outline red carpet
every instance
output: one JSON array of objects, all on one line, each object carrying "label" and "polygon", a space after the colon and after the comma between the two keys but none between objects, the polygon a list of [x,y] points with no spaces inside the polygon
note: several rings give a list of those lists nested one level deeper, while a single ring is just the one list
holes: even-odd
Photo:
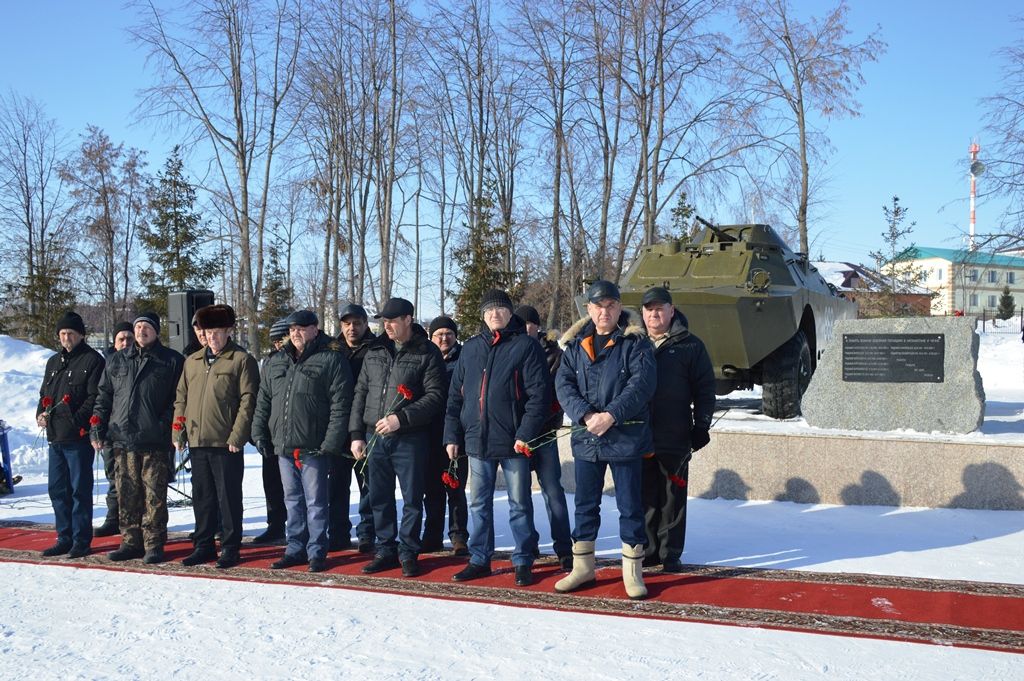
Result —
[{"label": "red carpet", "polygon": [[552,587],[562,574],[550,559],[535,566],[537,582],[527,589],[514,586],[509,562],[497,561],[492,577],[461,584],[451,583],[451,576],[465,564],[465,559],[430,553],[421,557],[422,576],[414,579],[402,578],[399,569],[366,577],[359,571],[369,558],[352,551],[329,554],[329,571],[313,576],[300,566],[286,571],[269,571],[269,563],[281,556],[284,548],[243,546],[240,566],[223,572],[209,565],[186,569],[177,562],[191,551],[191,544],[178,538],[167,545],[168,563],[149,567],[138,561],[112,563],[104,555],[119,544],[118,537],[95,539],[92,556],[78,560],[40,558],[37,552],[54,543],[54,532],[34,526],[0,526],[0,560],[91,568],[380,591],[520,606],[828,633],[981,648],[1024,653],[1024,586],[858,575],[688,566],[688,573],[670,576],[655,570],[644,573],[651,597],[644,602],[626,599],[617,562],[604,561],[596,584],[569,595],[555,594]]}]

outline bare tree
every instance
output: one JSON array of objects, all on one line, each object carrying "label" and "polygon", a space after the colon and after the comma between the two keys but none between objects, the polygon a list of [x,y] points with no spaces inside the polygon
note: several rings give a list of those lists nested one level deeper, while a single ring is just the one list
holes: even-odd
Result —
[{"label": "bare tree", "polygon": [[[1002,197],[1009,202],[999,227],[978,235],[976,243],[1000,249],[1018,247],[1024,242],[1024,38],[998,51],[1002,61],[1000,92],[984,99],[987,140],[984,159],[986,195]],[[1014,19],[1018,29],[1024,26],[1024,16]]]},{"label": "bare tree", "polygon": [[149,0],[137,3],[141,23],[133,29],[134,38],[147,49],[159,82],[146,90],[141,109],[144,116],[158,117],[189,131],[188,142],[193,147],[201,141],[207,145],[213,177],[202,184],[226,209],[229,223],[237,235],[238,261],[237,306],[246,323],[246,336],[253,352],[258,352],[257,314],[262,288],[262,269],[252,266],[263,262],[271,179],[275,157],[293,130],[302,103],[288,106],[294,90],[304,26],[303,3],[298,0],[281,0],[265,3],[254,0],[200,0],[169,11]]},{"label": "bare tree", "polygon": [[61,306],[71,301],[70,283],[65,265],[72,233],[69,217],[71,206],[70,196],[59,170],[63,162],[64,141],[56,122],[35,102],[12,93],[0,99],[0,229],[5,238],[3,251],[8,255],[6,273],[8,289],[15,299],[16,307],[23,311],[15,328],[36,341],[52,342],[53,324],[62,311]]},{"label": "bare tree", "polygon": [[125,317],[130,304],[129,292],[132,291],[134,246],[144,208],[149,181],[143,171],[145,165],[140,151],[113,143],[103,131],[94,126],[88,126],[79,150],[61,169],[61,174],[70,185],[76,201],[76,214],[87,238],[95,247],[95,252],[82,252],[81,262],[95,278],[103,305],[104,333],[109,341],[116,319]]},{"label": "bare tree", "polygon": [[752,108],[759,115],[762,134],[770,142],[775,155],[769,164],[770,172],[781,170],[775,181],[783,183],[795,180],[800,189],[794,200],[800,252],[809,253],[807,220],[812,184],[811,163],[822,160],[828,149],[828,137],[808,118],[814,113],[825,119],[860,115],[855,93],[865,81],[860,69],[867,62],[875,61],[886,49],[878,28],[861,41],[851,43],[848,22],[849,6],[842,0],[821,18],[812,17],[805,22],[798,19],[788,0],[740,0],[735,13],[745,38],[733,61],[738,89],[747,93],[753,100]]}]

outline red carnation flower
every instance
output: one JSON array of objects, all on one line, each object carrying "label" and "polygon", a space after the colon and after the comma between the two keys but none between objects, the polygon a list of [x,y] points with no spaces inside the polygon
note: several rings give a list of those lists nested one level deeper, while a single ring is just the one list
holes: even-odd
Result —
[{"label": "red carnation flower", "polygon": [[293,458],[295,462],[296,467],[300,470],[302,469],[301,456],[301,450],[297,447],[293,452]]},{"label": "red carnation flower", "polygon": [[529,445],[525,444],[516,444],[514,447],[514,451],[523,455],[528,458],[534,454],[533,449]]},{"label": "red carnation flower", "polygon": [[101,423],[101,419],[96,415],[92,415],[89,420],[89,424],[94,427],[100,425]]},{"label": "red carnation flower", "polygon": [[53,400],[50,396],[46,396],[42,398],[41,404],[44,409],[48,408],[53,405]]},{"label": "red carnation flower", "polygon": [[402,397],[407,400],[413,400],[413,392],[406,384],[400,384],[397,386],[397,390]]},{"label": "red carnation flower", "polygon": [[446,471],[442,473],[442,480],[444,484],[450,486],[451,477],[447,471]]},{"label": "red carnation flower", "polygon": [[672,483],[681,488],[687,488],[687,480],[673,474],[668,476],[669,479]]},{"label": "red carnation flower", "polygon": [[183,427],[181,423],[176,422],[172,424],[172,429],[176,431],[180,431],[184,428]]},{"label": "red carnation flower", "polygon": [[61,399],[62,403],[66,405],[68,405],[71,401],[71,395],[69,394],[64,394]]},{"label": "red carnation flower", "polygon": [[453,489],[458,489],[460,485],[460,481],[456,478],[452,478],[449,483],[449,486]]},{"label": "red carnation flower", "polygon": [[79,435],[80,437],[84,437],[87,433],[88,431],[84,428],[80,428]]},{"label": "red carnation flower", "polygon": [[186,417],[182,415],[183,416],[178,416],[176,419],[177,422],[181,423],[185,423],[186,421]]}]

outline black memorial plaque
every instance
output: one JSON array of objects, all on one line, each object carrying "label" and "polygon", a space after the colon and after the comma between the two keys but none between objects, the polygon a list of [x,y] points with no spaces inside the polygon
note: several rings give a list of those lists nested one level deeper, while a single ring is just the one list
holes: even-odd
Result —
[{"label": "black memorial plaque", "polygon": [[944,334],[843,334],[843,382],[906,383],[910,382],[939,383],[944,382]]}]

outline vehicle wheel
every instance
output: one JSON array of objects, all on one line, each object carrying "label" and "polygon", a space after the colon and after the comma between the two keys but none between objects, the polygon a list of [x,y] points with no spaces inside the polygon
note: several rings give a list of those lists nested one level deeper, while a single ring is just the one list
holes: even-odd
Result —
[{"label": "vehicle wheel", "polygon": [[810,350],[805,334],[799,330],[794,336],[776,350],[763,361],[762,374],[762,410],[767,416],[778,419],[794,418],[800,415],[801,398],[809,383],[812,370]]}]

